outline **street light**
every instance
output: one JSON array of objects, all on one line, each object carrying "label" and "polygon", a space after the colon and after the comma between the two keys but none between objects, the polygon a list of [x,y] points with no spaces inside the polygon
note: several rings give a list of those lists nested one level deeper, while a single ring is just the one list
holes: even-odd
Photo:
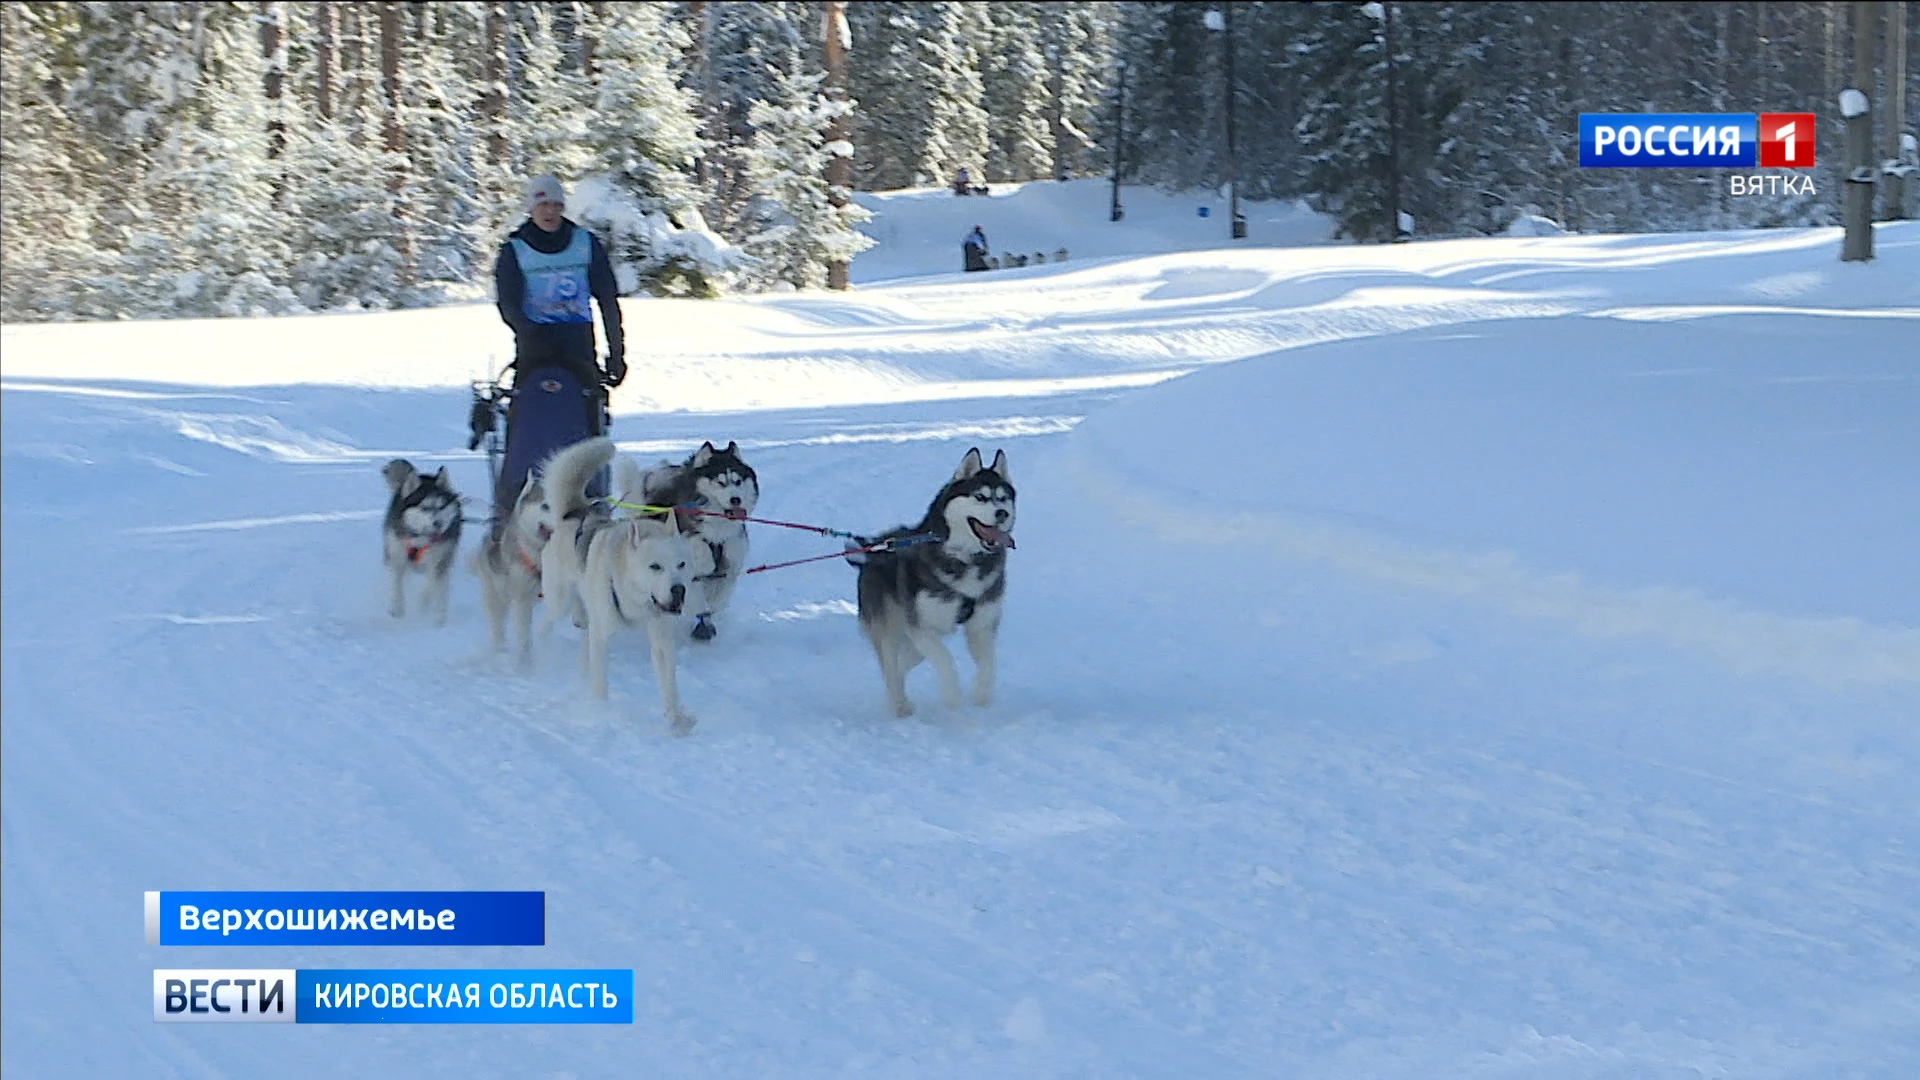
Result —
[{"label": "street light", "polygon": [[1124,216],[1120,200],[1121,166],[1121,156],[1124,137],[1124,110],[1126,63],[1124,59],[1117,59],[1116,64],[1118,77],[1115,104],[1115,116],[1113,140],[1111,201],[1110,208],[1110,222],[1120,222]]},{"label": "street light", "polygon": [[1246,222],[1239,209],[1237,179],[1237,156],[1235,114],[1236,91],[1234,65],[1234,55],[1231,16],[1233,5],[1228,3],[1221,8],[1208,10],[1204,17],[1204,25],[1211,31],[1221,33],[1223,39],[1225,76],[1224,80],[1228,183],[1230,195],[1230,234],[1233,239],[1241,239],[1247,236]]}]

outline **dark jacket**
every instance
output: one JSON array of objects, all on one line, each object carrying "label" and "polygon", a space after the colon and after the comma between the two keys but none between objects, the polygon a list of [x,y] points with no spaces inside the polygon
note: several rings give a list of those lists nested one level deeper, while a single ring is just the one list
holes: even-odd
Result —
[{"label": "dark jacket", "polygon": [[[494,268],[497,305],[501,317],[514,331],[516,343],[515,367],[519,372],[542,366],[560,366],[572,370],[585,386],[598,386],[605,380],[597,365],[592,323],[539,324],[528,319],[523,309],[525,281],[511,242],[502,243]],[[625,376],[624,337],[617,297],[617,285],[606,250],[598,237],[590,235],[589,289],[599,306],[609,349],[605,377],[617,381]],[[549,234],[529,219],[511,234],[539,252],[554,254],[564,250],[572,240],[576,224],[564,218],[559,229]]]}]

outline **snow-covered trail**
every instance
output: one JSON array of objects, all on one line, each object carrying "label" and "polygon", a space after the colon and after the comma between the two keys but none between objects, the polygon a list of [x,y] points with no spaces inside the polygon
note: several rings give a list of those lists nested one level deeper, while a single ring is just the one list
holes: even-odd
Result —
[{"label": "snow-covered trail", "polygon": [[[893,375],[848,393],[845,340],[758,339],[799,380],[818,361],[817,396],[799,408],[622,415],[615,436],[650,457],[712,438],[738,438],[764,479],[764,515],[864,529],[913,519],[968,445],[1009,450],[1022,503],[997,706],[941,713],[924,667],[911,685],[924,716],[893,722],[851,613],[851,570],[834,560],[749,579],[719,642],[683,652],[683,694],[701,722],[693,738],[667,737],[639,643],[617,653],[612,703],[584,702],[564,626],[524,677],[487,658],[475,585],[463,575],[444,631],[383,614],[376,537],[385,456],[448,461],[464,490],[480,491],[484,465],[463,451],[464,390],[73,382],[9,367],[4,406],[4,681],[5,1069],[9,1075],[1446,1076],[1904,1076],[1920,1057],[1920,796],[1911,581],[1866,589],[1920,511],[1886,508],[1914,482],[1901,464],[1919,380],[1895,344],[1917,324],[1895,294],[1849,325],[1850,357],[1816,359],[1869,397],[1751,397],[1796,371],[1705,349],[1698,319],[1645,305],[1726,305],[1756,282],[1793,280],[1804,308],[1843,308],[1820,251],[1779,236],[1742,269],[1623,268],[1575,281],[1573,309],[1638,304],[1623,320],[1556,315],[1524,295],[1472,331],[1499,357],[1561,346],[1565,376],[1530,383],[1448,351],[1479,301],[1426,296],[1434,330],[1404,334],[1405,296],[1312,298],[1304,255],[1270,254],[1262,309],[1237,289],[1190,302],[1191,338],[1241,355],[1247,319],[1335,301],[1358,312],[1308,347],[1141,389],[1113,362],[1165,312],[1057,274],[1024,284],[1036,321],[1053,293],[1062,330],[1040,370],[956,366],[966,347],[1004,357],[996,328],[933,331],[915,320],[970,301],[936,281],[835,302],[832,320],[909,313],[858,367]],[[152,1024],[145,995],[151,967],[227,963],[267,966],[632,966],[640,999],[632,1029],[206,1028]],[[139,943],[138,895],[152,888],[544,888],[550,944],[538,950],[159,950]],[[1723,567],[1709,556],[1735,511],[1767,505],[1744,441],[1757,424],[1811,438],[1794,491],[1827,491],[1823,514],[1863,529],[1776,534]],[[1659,630],[1684,600],[1782,635],[1843,619],[1878,662],[1831,644],[1758,669]],[[1591,394],[1604,380],[1705,366],[1718,373],[1637,457],[1615,457],[1646,396]],[[1549,503],[1538,523],[1498,515],[1532,460],[1616,493],[1587,519]],[[1561,600],[1629,597],[1655,610],[1652,628],[1571,618],[1521,587]],[[1434,443],[1422,402],[1507,439]],[[755,562],[823,552],[820,540],[757,529]],[[1797,545],[1848,570],[1769,592],[1768,575],[1794,574]],[[1394,491],[1392,463],[1434,453],[1426,502]],[[1502,257],[1552,278],[1583,242]],[[1911,230],[1882,232],[1890,270],[1920,250]],[[1524,424],[1528,409],[1588,402],[1557,423]],[[1412,389],[1356,402],[1346,378]],[[716,338],[761,309],[715,306]],[[1687,516],[1689,484],[1717,492],[1709,513]],[[1005,378],[1056,380],[1005,397]]]}]

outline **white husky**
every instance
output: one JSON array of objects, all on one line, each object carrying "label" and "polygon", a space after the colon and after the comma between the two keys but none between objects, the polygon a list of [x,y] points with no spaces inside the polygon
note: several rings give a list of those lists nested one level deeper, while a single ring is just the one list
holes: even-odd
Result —
[{"label": "white husky", "polygon": [[[543,631],[578,604],[584,615],[581,661],[593,697],[604,701],[608,695],[607,669],[610,637],[621,627],[643,627],[648,635],[664,713],[678,735],[691,731],[695,718],[680,706],[677,689],[678,618],[688,598],[690,551],[671,514],[618,518],[594,508],[584,494],[585,482],[615,454],[610,439],[588,440],[562,452],[549,472],[550,499],[558,511],[560,527],[542,555]],[[639,470],[626,458],[615,465],[623,501],[633,501],[641,486]],[[556,476],[564,470],[572,485],[561,491]]]}]

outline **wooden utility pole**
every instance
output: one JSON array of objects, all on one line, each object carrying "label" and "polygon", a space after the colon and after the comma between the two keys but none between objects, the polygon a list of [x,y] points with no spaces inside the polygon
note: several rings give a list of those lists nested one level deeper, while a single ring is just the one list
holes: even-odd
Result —
[{"label": "wooden utility pole", "polygon": [[[847,100],[847,54],[851,45],[851,37],[845,15],[845,0],[825,0],[823,7],[824,56],[826,71],[824,94],[830,102],[843,105]],[[829,156],[827,171],[830,204],[837,210],[846,206],[850,197],[851,177],[851,157],[844,153],[834,153]],[[829,142],[843,146],[851,142],[850,117],[843,112],[833,118],[827,134]],[[844,290],[849,287],[849,273],[847,260],[833,260],[828,265],[828,285],[829,289]]]},{"label": "wooden utility pole", "polygon": [[1872,213],[1878,168],[1873,161],[1874,147],[1871,100],[1875,82],[1879,5],[1875,0],[1854,0],[1854,58],[1853,85],[1842,92],[1842,112],[1846,119],[1847,173],[1843,196],[1843,219],[1845,230],[1842,261],[1870,261],[1873,256]]},{"label": "wooden utility pole", "polygon": [[336,42],[338,37],[338,17],[336,5],[329,0],[317,0],[314,11],[316,31],[315,70],[317,106],[318,116],[324,121],[332,119],[334,111],[334,77]]},{"label": "wooden utility pole", "polygon": [[1906,103],[1907,95],[1907,3],[1889,2],[1888,55],[1886,84],[1888,116],[1884,160],[1898,163],[1882,177],[1885,188],[1883,220],[1905,219],[1907,194],[1913,185],[1912,164],[1904,159],[1902,141],[1907,135]]}]

